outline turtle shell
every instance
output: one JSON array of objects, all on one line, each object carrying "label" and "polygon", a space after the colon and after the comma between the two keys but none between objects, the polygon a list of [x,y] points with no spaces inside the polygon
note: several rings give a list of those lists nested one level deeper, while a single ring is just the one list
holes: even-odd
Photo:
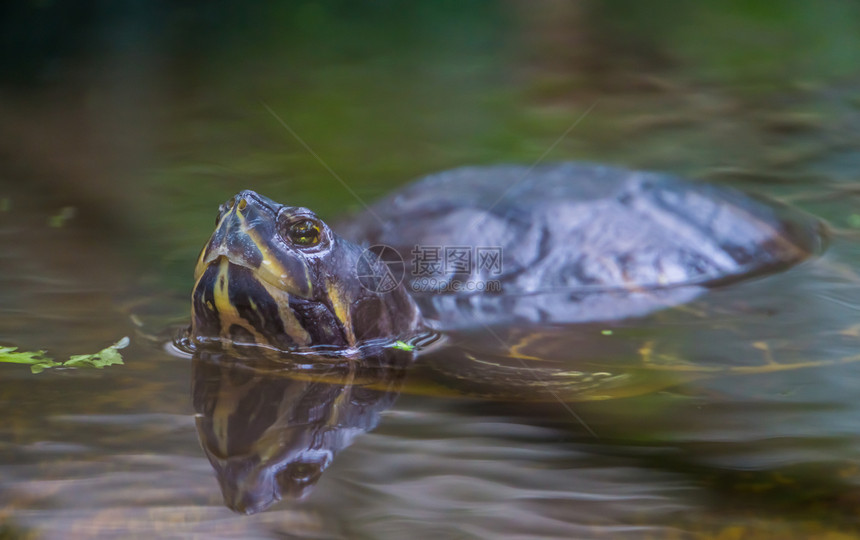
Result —
[{"label": "turtle shell", "polygon": [[393,248],[405,262],[404,282],[425,315],[442,329],[503,322],[574,323],[615,320],[648,314],[657,309],[690,301],[711,286],[784,269],[823,250],[823,225],[811,216],[779,203],[756,198],[728,187],[687,181],[669,175],[581,163],[565,163],[535,167],[513,166],[466,167],[427,176],[376,203],[360,216],[334,227],[341,236],[359,243]]}]

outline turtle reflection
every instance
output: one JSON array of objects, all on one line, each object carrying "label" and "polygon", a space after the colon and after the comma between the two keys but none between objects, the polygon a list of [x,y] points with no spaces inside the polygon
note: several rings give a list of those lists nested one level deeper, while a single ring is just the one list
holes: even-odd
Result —
[{"label": "turtle reflection", "polygon": [[407,364],[411,361],[411,353],[394,349],[385,349],[377,354],[357,360],[337,360],[305,356],[288,356],[278,361],[255,359],[251,362],[219,353],[199,353],[194,357],[192,389],[198,435],[203,448],[216,473],[226,505],[234,511],[250,514],[264,510],[283,497],[298,499],[308,495],[338,452],[350,445],[356,436],[376,427],[381,412],[391,406],[397,397]]}]

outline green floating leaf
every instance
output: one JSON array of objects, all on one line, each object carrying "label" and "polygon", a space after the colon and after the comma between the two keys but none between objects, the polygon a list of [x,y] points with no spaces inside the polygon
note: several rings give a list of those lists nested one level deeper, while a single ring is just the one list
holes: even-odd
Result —
[{"label": "green floating leaf", "polygon": [[112,365],[122,365],[123,361],[119,350],[128,346],[130,342],[129,337],[124,337],[114,344],[96,353],[83,355],[73,355],[67,361],[63,363],[63,367],[93,367],[99,369]]},{"label": "green floating leaf", "polygon": [[398,340],[392,344],[388,347],[392,348],[405,351],[411,351],[415,350],[415,346],[406,342]]},{"label": "green floating leaf", "polygon": [[32,373],[36,374],[40,373],[46,369],[55,367],[62,366],[62,364],[49,359],[47,361],[34,364],[30,366]]},{"label": "green floating leaf", "polygon": [[107,366],[124,364],[119,350],[128,346],[130,342],[129,337],[124,337],[114,344],[94,354],[80,355],[71,356],[67,361],[60,363],[46,356],[44,351],[17,351],[17,347],[0,347],[0,362],[30,365],[32,373],[40,373],[46,369],[55,367],[88,368],[102,369]]},{"label": "green floating leaf", "polygon": [[44,357],[45,351],[37,351],[33,352],[23,351],[17,351],[17,347],[0,347],[0,362],[26,364],[34,364],[42,362],[48,359]]},{"label": "green floating leaf", "polygon": [[39,373],[48,368],[59,366],[60,364],[45,356],[45,351],[17,351],[17,347],[0,347],[0,362],[22,364],[30,364],[32,373]]}]

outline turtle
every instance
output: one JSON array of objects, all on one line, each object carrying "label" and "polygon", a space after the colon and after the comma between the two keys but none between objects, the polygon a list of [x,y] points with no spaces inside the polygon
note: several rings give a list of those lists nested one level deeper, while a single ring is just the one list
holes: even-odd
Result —
[{"label": "turtle", "polygon": [[460,168],[424,177],[367,208],[365,212],[332,228],[307,208],[282,205],[250,190],[241,191],[218,208],[215,230],[198,257],[192,299],[192,320],[187,341],[192,346],[261,346],[278,352],[325,347],[346,351],[379,342],[405,340],[426,330],[444,331],[478,326],[576,324],[641,317],[658,310],[692,301],[710,288],[789,268],[823,251],[827,233],[821,221],[797,209],[723,186],[687,181],[671,175],[584,163],[562,163],[533,167],[506,165]]},{"label": "turtle", "polygon": [[219,206],[215,230],[198,257],[192,299],[192,320],[179,345],[195,353],[193,391],[200,442],[217,474],[227,506],[240,513],[260,512],[284,496],[305,497],[338,452],[350,444],[356,434],[373,429],[401,391],[423,394],[554,401],[599,400],[647,393],[687,380],[722,374],[764,373],[803,364],[716,366],[656,350],[648,339],[628,350],[600,342],[598,356],[617,363],[595,362],[595,350],[582,341],[571,351],[571,334],[592,332],[610,322],[640,318],[691,302],[708,291],[787,269],[824,251],[828,233],[824,223],[800,210],[728,187],[685,180],[675,176],[586,163],[561,163],[534,167],[507,165],[460,168],[424,177],[368,207],[363,213],[330,226],[309,209],[280,204],[246,189]]}]

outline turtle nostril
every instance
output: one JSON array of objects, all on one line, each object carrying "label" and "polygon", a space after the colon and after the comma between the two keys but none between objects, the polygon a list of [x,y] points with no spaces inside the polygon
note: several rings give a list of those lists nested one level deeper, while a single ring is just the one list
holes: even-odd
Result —
[{"label": "turtle nostril", "polygon": [[239,201],[238,206],[238,210],[241,211],[245,209],[247,205],[247,202],[245,198],[243,198]]}]

